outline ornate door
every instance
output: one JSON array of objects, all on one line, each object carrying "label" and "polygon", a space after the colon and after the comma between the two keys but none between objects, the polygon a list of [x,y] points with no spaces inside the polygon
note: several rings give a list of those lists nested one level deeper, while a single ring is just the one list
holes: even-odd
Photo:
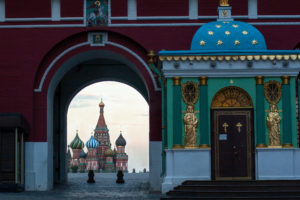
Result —
[{"label": "ornate door", "polygon": [[213,139],[212,143],[213,149],[213,165],[214,171],[213,175],[216,180],[224,180],[247,179],[252,179],[253,175],[253,161],[252,157],[253,153],[252,128],[252,109],[238,110],[229,110],[212,110],[213,122]]},{"label": "ornate door", "polygon": [[212,163],[212,178],[217,180],[254,179],[254,162],[253,123],[253,104],[251,98],[247,92],[239,87],[230,86],[222,89],[213,97],[211,108],[211,113]]}]

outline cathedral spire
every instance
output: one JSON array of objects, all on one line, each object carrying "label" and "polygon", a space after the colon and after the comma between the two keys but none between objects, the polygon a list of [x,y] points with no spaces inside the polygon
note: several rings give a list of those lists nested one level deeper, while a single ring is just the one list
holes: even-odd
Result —
[{"label": "cathedral spire", "polygon": [[106,131],[107,129],[107,127],[104,116],[104,108],[105,104],[103,102],[101,98],[101,102],[99,104],[100,110],[100,114],[97,125],[96,126],[96,130],[102,130]]}]

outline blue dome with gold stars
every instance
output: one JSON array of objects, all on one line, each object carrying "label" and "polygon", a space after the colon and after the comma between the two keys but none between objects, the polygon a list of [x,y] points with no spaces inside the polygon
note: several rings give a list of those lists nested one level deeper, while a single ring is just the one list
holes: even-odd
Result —
[{"label": "blue dome with gold stars", "polygon": [[204,24],[202,27],[200,27],[194,36],[191,45],[191,50],[251,50],[265,50],[267,49],[265,40],[262,34],[253,26],[247,23],[239,21],[215,21]]}]

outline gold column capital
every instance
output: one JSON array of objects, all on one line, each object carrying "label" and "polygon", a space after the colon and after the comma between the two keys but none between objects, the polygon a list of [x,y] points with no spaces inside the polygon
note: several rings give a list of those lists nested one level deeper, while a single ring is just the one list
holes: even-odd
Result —
[{"label": "gold column capital", "polygon": [[208,77],[206,76],[201,76],[200,78],[199,76],[200,84],[201,85],[207,85],[207,83]]},{"label": "gold column capital", "polygon": [[287,85],[290,83],[290,76],[282,76],[281,78],[282,80],[282,84]]},{"label": "gold column capital", "polygon": [[149,58],[148,62],[149,64],[153,64],[154,63],[154,59],[153,59],[155,56],[155,52],[152,50],[150,50],[147,55]]},{"label": "gold column capital", "polygon": [[210,145],[206,144],[200,144],[199,148],[202,149],[209,149],[210,147]]},{"label": "gold column capital", "polygon": [[256,83],[257,85],[261,85],[264,84],[264,77],[262,76],[256,76],[255,79],[256,79]]},{"label": "gold column capital", "polygon": [[177,86],[180,85],[181,77],[175,76],[177,77],[173,77],[173,85]]}]

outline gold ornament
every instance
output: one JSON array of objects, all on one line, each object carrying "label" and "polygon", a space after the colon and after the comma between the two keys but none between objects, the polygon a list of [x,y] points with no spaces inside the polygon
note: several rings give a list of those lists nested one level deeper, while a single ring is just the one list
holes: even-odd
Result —
[{"label": "gold ornament", "polygon": [[239,40],[235,40],[234,46],[235,45],[239,45],[240,43],[240,41]]},{"label": "gold ornament", "polygon": [[266,120],[266,124],[268,129],[269,137],[269,146],[272,147],[277,147],[281,145],[280,140],[280,124],[281,118],[279,114],[277,105],[275,104],[270,104],[270,112],[269,112]]},{"label": "gold ornament", "polygon": [[220,6],[226,6],[226,7],[230,6],[228,2],[228,0],[220,0]]},{"label": "gold ornament", "polygon": [[211,105],[212,110],[213,109],[220,108],[231,108],[235,107],[242,108],[252,108],[253,106],[253,104],[251,98],[247,92],[240,88],[235,86],[228,86],[218,91],[213,98]]},{"label": "gold ornament", "polygon": [[272,80],[265,83],[264,84],[264,94],[266,99],[269,103],[270,104],[277,104],[281,98],[281,83],[277,81]]},{"label": "gold ornament", "polygon": [[184,83],[181,87],[182,97],[185,103],[189,105],[192,105],[196,103],[198,99],[199,95],[198,88],[198,84],[194,82],[189,82],[191,81]]},{"label": "gold ornament", "polygon": [[188,105],[187,108],[185,116],[184,114],[184,118],[185,142],[185,148],[197,148],[197,134],[198,120],[195,114],[193,105]]}]

